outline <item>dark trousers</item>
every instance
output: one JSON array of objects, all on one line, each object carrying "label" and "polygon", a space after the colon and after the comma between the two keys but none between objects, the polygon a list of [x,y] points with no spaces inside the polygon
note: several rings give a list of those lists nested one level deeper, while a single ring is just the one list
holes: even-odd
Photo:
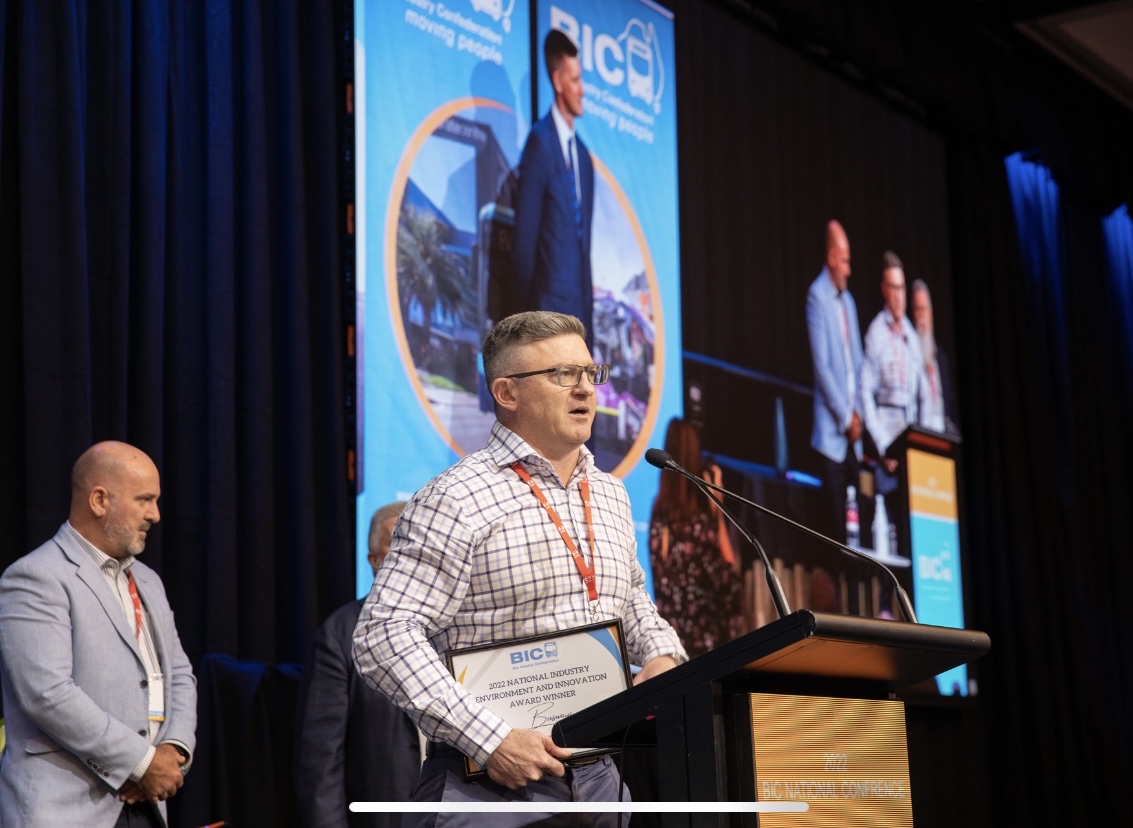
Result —
[{"label": "dark trousers", "polygon": [[[824,525],[818,530],[835,540],[846,543],[846,516],[847,486],[852,485],[859,490],[859,462],[854,452],[854,445],[848,442],[846,457],[839,461],[834,461],[824,455],[820,455],[824,463],[824,487],[828,497],[828,504]],[[859,509],[859,521],[864,532],[869,525],[864,523],[865,512],[872,516],[873,508],[867,508],[860,490],[856,492]]]},{"label": "dark trousers", "polygon": [[401,828],[611,828],[628,827],[629,815],[614,813],[555,813],[555,802],[590,801],[632,801],[619,776],[612,759],[606,756],[591,764],[567,770],[564,778],[548,776],[513,792],[485,777],[470,782],[463,779],[463,757],[450,747],[432,751],[423,766],[420,780],[410,799],[416,802],[434,801],[503,803],[510,802],[547,802],[547,812],[445,813],[404,814]]},{"label": "dark trousers", "polygon": [[147,802],[140,802],[132,805],[124,805],[115,824],[115,828],[166,828],[160,817],[155,806]]}]

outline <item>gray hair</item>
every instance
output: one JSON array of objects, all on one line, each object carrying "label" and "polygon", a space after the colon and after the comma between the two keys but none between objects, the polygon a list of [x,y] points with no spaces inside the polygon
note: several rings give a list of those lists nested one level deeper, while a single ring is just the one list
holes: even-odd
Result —
[{"label": "gray hair", "polygon": [[927,284],[924,279],[918,278],[911,284],[910,295],[914,294],[918,291],[923,291],[928,299],[930,308],[932,304],[931,293]]},{"label": "gray hair", "polygon": [[531,311],[514,314],[503,319],[488,332],[482,344],[482,353],[486,382],[490,388],[494,380],[506,372],[513,350],[518,346],[566,335],[577,335],[585,340],[586,330],[582,322],[574,316],[550,311]]},{"label": "gray hair", "polygon": [[368,536],[368,550],[373,551],[377,545],[378,535],[383,524],[391,518],[395,518],[399,516],[406,505],[406,501],[399,501],[384,505],[375,511],[371,519]]}]

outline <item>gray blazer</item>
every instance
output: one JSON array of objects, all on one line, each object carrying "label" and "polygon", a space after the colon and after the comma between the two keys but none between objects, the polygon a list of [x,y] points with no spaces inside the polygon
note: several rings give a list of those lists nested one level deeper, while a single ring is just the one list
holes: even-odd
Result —
[{"label": "gray blazer", "polygon": [[[844,429],[852,411],[858,409],[857,393],[850,397],[846,383],[847,373],[852,371],[856,384],[859,380],[863,353],[856,306],[852,297],[847,290],[842,300],[846,306],[851,364],[847,366],[842,337],[842,317],[837,292],[825,267],[809,287],[806,306],[806,321],[814,370],[813,426],[811,444],[814,449],[835,462],[840,462],[846,457],[848,440]],[[861,459],[861,441],[854,444],[855,455]]]},{"label": "gray blazer", "polygon": [[[12,564],[0,578],[0,671],[8,743],[0,763],[0,828],[55,828],[62,825],[113,826],[122,807],[117,793],[148,749],[148,679],[134,635],[121,606],[97,566],[64,524],[53,539]],[[131,567],[139,594],[152,620],[153,634],[165,682],[165,718],[157,742],[174,740],[194,749],[196,720],[196,680],[180,642],[162,582],[154,571],[138,561]],[[165,803],[158,804],[163,819],[166,815]]]}]

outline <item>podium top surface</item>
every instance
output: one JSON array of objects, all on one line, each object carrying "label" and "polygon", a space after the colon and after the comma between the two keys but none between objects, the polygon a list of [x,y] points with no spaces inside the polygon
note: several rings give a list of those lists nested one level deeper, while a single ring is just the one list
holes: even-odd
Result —
[{"label": "podium top surface", "polygon": [[811,611],[800,610],[564,719],[556,723],[552,735],[557,744],[576,746],[588,744],[651,714],[659,706],[714,681],[757,686],[763,680],[779,689],[796,685],[809,694],[841,694],[847,686],[879,696],[898,691],[981,656],[990,649],[990,638],[983,632]]},{"label": "podium top surface", "polygon": [[802,610],[731,643],[741,645],[734,654],[721,648],[704,656],[712,663],[704,665],[707,672],[717,674],[712,680],[725,680],[733,673],[771,673],[791,676],[858,681],[877,684],[880,691],[894,692],[983,655],[990,649],[990,639],[982,632]]}]

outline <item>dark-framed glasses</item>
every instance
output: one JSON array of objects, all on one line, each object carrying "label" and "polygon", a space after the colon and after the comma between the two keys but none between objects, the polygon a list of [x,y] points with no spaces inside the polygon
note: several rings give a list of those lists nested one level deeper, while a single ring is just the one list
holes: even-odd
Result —
[{"label": "dark-framed glasses", "polygon": [[592,364],[587,366],[575,365],[564,365],[543,369],[509,375],[504,378],[517,379],[546,374],[551,374],[554,381],[562,387],[574,387],[579,384],[584,373],[593,385],[600,385],[608,382],[610,374],[610,364]]}]

